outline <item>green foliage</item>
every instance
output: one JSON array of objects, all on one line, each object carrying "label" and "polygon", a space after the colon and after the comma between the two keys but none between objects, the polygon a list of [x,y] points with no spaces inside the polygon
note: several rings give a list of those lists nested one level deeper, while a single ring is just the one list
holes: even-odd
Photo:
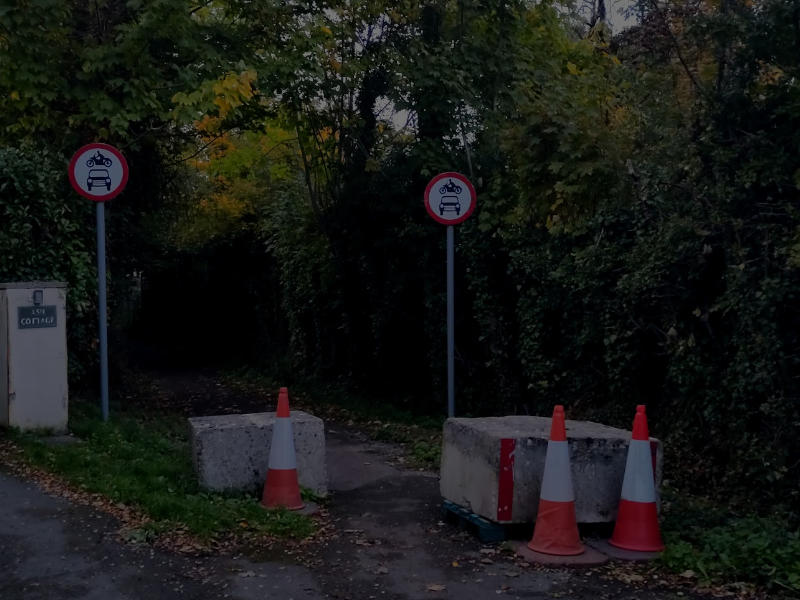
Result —
[{"label": "green foliage", "polygon": [[290,352],[289,365],[305,365],[309,372],[322,371],[330,359],[330,345],[333,340],[322,334],[327,327],[337,322],[336,300],[338,293],[334,285],[335,276],[331,267],[331,250],[328,241],[317,228],[311,207],[305,200],[303,192],[297,182],[288,181],[281,187],[274,203],[264,207],[260,213],[259,225],[264,243],[276,260],[281,291],[281,307],[284,314],[289,335],[288,346]]},{"label": "green foliage", "polygon": [[34,136],[60,150],[71,150],[92,139],[124,141],[135,146],[165,126],[172,108],[171,99],[176,92],[193,88],[219,64],[219,44],[225,43],[211,13],[196,14],[193,4],[179,0],[134,1],[106,0],[90,3],[73,1],[26,0],[7,4],[0,10],[0,95],[8,100],[0,117],[0,141]]},{"label": "green foliage", "polygon": [[96,285],[96,271],[94,267],[92,222],[92,205],[71,192],[66,174],[66,163],[47,149],[31,145],[26,145],[20,148],[0,148],[0,214],[3,225],[0,231],[0,282],[40,280],[61,281],[68,283],[68,326],[70,342],[70,369],[73,380],[83,374],[87,366],[84,357],[95,339],[91,329],[94,322],[93,310]]},{"label": "green foliage", "polygon": [[690,571],[705,582],[747,581],[756,583],[776,592],[800,592],[800,533],[778,515],[767,518],[737,517],[709,506],[681,506],[667,512],[663,526],[666,548],[662,558],[667,567],[677,572]]},{"label": "green foliage", "polygon": [[14,439],[24,447],[27,458],[37,465],[62,476],[68,481],[90,492],[102,494],[111,500],[141,509],[152,521],[145,530],[135,534],[147,539],[152,534],[178,526],[184,526],[192,533],[206,539],[221,534],[244,530],[287,538],[303,539],[313,533],[313,522],[307,517],[283,510],[264,510],[254,496],[207,493],[199,489],[191,464],[189,444],[183,420],[176,417],[119,415],[104,424],[93,409],[79,403],[72,403],[71,408],[70,429],[82,442],[61,446],[48,445],[35,436],[18,434]]},{"label": "green foliage", "polygon": [[483,226],[492,225],[504,232],[503,224],[518,225],[546,222],[549,228],[567,229],[579,225],[579,218],[592,214],[603,203],[625,191],[621,176],[625,168],[625,160],[630,154],[635,127],[627,103],[625,73],[620,61],[608,53],[607,45],[594,39],[576,39],[567,31],[553,8],[545,5],[527,11],[520,19],[517,45],[514,50],[515,63],[507,97],[500,108],[490,115],[491,123],[501,134],[497,142],[510,161],[509,173],[503,175],[503,195],[493,200],[481,216]]}]

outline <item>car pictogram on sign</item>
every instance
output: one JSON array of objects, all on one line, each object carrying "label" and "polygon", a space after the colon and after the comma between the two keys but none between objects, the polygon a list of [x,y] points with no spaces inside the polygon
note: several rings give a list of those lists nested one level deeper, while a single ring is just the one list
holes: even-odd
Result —
[{"label": "car pictogram on sign", "polygon": [[90,192],[93,187],[98,185],[106,187],[107,191],[110,191],[111,187],[111,179],[108,170],[104,169],[90,169],[87,181],[87,187]]},{"label": "car pictogram on sign", "polygon": [[440,216],[443,216],[445,211],[454,211],[459,216],[461,209],[461,204],[459,200],[458,196],[446,196],[448,195],[440,197],[439,210]]}]

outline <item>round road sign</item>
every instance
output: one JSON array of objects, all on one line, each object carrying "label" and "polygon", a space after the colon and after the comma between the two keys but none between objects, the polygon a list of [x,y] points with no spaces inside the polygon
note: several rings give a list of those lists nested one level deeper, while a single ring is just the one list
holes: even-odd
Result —
[{"label": "round road sign", "polygon": [[129,175],[127,162],[119,150],[109,145],[100,143],[93,143],[81,147],[73,156],[70,162],[68,172],[71,185],[81,195],[94,201],[101,202],[111,199],[120,193],[126,185]]},{"label": "round road sign", "polygon": [[438,222],[447,225],[452,225],[460,223],[467,219],[474,210],[476,202],[476,195],[474,187],[464,175],[454,172],[445,172],[437,175],[428,183],[424,196],[425,206],[430,216]]}]

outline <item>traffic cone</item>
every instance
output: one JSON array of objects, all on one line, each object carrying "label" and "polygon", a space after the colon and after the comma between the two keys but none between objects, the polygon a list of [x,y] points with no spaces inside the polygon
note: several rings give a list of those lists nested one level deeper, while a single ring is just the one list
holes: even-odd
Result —
[{"label": "traffic cone", "polygon": [[297,510],[304,507],[300,494],[297,473],[292,421],[290,416],[287,387],[280,388],[275,422],[273,428],[269,459],[269,467],[265,482],[261,504],[267,508],[284,507],[291,510]]},{"label": "traffic cone", "polygon": [[654,478],[647,420],[644,405],[638,405],[633,426],[632,438],[629,446],[618,514],[610,544],[628,550],[647,552],[657,552],[664,549],[658,522]]},{"label": "traffic cone", "polygon": [[577,525],[572,480],[570,468],[568,443],[566,436],[564,407],[558,404],[554,409],[551,426],[550,440],[548,444],[538,510],[533,537],[527,548],[541,553],[566,556],[582,554],[585,550],[580,541]]}]

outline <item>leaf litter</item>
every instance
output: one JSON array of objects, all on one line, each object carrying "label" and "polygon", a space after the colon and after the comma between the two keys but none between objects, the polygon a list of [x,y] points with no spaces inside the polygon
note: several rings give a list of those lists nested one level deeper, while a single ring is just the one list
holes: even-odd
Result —
[{"label": "leaf litter", "polygon": [[64,499],[74,504],[87,507],[110,516],[119,521],[117,537],[120,542],[131,544],[148,544],[156,548],[188,556],[203,556],[247,552],[252,549],[263,551],[280,546],[281,553],[303,564],[309,561],[307,550],[310,546],[321,544],[335,536],[335,528],[330,521],[328,512],[322,507],[314,517],[317,527],[316,533],[304,540],[293,540],[279,539],[266,533],[251,531],[241,525],[240,531],[231,531],[215,535],[208,539],[202,539],[188,531],[181,523],[158,523],[158,530],[154,530],[155,521],[138,508],[114,501],[98,493],[88,492],[58,476],[30,464],[26,461],[23,450],[10,440],[0,438],[0,467],[13,476],[36,483],[46,494]]}]

